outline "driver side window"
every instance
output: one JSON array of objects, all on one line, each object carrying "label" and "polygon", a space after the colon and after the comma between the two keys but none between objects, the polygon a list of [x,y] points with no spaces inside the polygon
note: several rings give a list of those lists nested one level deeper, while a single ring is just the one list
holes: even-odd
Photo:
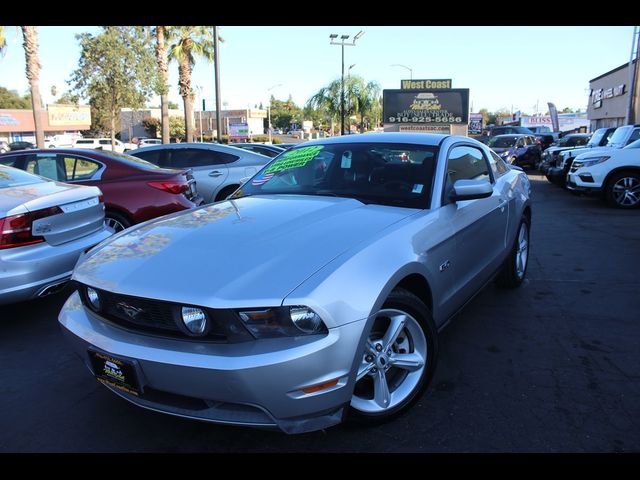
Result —
[{"label": "driver side window", "polygon": [[452,188],[455,182],[462,179],[492,181],[489,172],[489,165],[480,149],[469,146],[456,146],[449,151],[447,162],[443,203],[448,203],[447,199]]}]

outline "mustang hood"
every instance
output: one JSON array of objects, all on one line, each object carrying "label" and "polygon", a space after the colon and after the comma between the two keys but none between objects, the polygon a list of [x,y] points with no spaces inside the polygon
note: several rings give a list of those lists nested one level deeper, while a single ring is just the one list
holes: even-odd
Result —
[{"label": "mustang hood", "polygon": [[270,306],[279,304],[287,294],[328,262],[346,250],[415,212],[411,209],[376,205],[365,205],[356,200],[348,198],[274,195],[241,198],[167,216],[123,232],[79,261],[74,273],[74,279],[92,286],[124,294],[219,308],[232,307]]}]

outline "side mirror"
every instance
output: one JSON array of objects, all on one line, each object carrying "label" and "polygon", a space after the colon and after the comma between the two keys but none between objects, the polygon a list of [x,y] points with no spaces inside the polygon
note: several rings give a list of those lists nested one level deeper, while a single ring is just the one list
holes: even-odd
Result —
[{"label": "side mirror", "polygon": [[449,196],[450,199],[455,202],[489,197],[493,192],[493,188],[490,182],[486,180],[473,180],[461,179],[454,183],[452,191]]}]

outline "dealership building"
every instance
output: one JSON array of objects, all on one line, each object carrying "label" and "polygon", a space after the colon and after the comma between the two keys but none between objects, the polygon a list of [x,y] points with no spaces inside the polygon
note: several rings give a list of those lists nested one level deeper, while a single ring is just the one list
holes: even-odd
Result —
[{"label": "dealership building", "polygon": [[[90,129],[91,123],[90,106],[62,105],[49,105],[46,110],[40,112],[45,137],[60,135],[81,136],[81,132]],[[25,109],[0,109],[0,139],[8,143],[21,141],[36,142],[34,119],[33,111]]]},{"label": "dealership building", "polygon": [[[640,123],[640,101],[637,89],[638,83],[637,60],[632,64],[636,72],[635,81],[632,83],[628,62],[591,80],[590,81],[590,91],[587,112],[592,132],[597,128],[608,127],[615,127],[627,124],[626,118],[629,105],[629,95],[633,94],[633,109],[631,118],[627,122],[634,125]],[[636,88],[632,88],[635,82]]]}]

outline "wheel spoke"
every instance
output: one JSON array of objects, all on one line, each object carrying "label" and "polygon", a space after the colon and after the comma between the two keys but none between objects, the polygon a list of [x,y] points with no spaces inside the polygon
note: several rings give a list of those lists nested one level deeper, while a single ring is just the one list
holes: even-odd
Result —
[{"label": "wheel spoke", "polygon": [[390,362],[392,366],[400,368],[405,370],[412,371],[418,370],[424,366],[424,360],[422,356],[416,352],[406,354],[395,354],[390,357]]},{"label": "wheel spoke", "polygon": [[391,321],[382,341],[383,349],[385,350],[391,346],[395,342],[405,326],[407,319],[406,315],[397,315],[390,317]]},{"label": "wheel spoke", "polygon": [[388,384],[386,378],[385,372],[379,369],[373,378],[374,382],[374,400],[376,404],[380,407],[384,409],[390,406],[390,394]]},{"label": "wheel spoke", "polygon": [[369,373],[374,366],[374,364],[372,363],[368,363],[366,364],[362,364],[359,370],[356,378],[356,382],[360,380]]}]

